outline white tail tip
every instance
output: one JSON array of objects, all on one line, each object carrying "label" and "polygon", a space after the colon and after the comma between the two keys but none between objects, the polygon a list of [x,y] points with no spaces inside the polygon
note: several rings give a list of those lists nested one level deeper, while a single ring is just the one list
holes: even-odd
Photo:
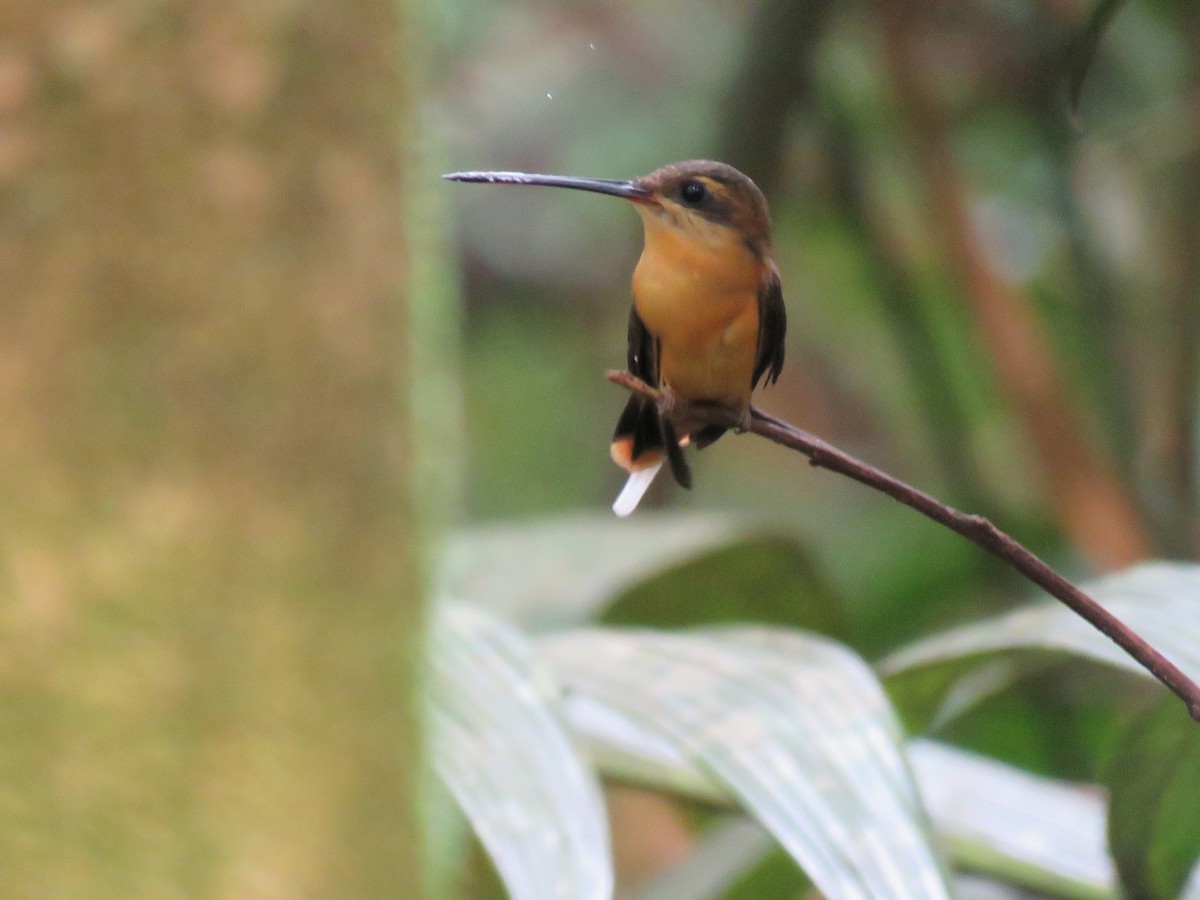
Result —
[{"label": "white tail tip", "polygon": [[613,512],[619,517],[625,517],[634,511],[664,463],[661,460],[654,465],[632,472],[629,477],[624,487],[612,505]]}]

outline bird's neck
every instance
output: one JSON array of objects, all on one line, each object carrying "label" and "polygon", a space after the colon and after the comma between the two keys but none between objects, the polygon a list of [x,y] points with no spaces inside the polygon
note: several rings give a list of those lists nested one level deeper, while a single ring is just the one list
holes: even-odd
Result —
[{"label": "bird's neck", "polygon": [[656,307],[679,304],[711,306],[743,301],[746,295],[756,298],[766,262],[748,247],[735,230],[702,220],[691,220],[682,228],[663,215],[648,212],[643,214],[645,229],[645,246],[634,276],[634,292],[640,313],[654,315],[653,310],[642,310],[643,302]]}]

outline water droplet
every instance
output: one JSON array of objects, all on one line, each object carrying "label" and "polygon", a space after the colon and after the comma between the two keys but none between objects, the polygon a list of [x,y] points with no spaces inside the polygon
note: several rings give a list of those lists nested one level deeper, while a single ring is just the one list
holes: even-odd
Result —
[{"label": "water droplet", "polygon": [[547,99],[552,100],[553,98],[551,93],[547,92],[546,95]]},{"label": "water droplet", "polygon": [[596,48],[596,46],[594,42],[589,42],[589,48],[594,51]]}]

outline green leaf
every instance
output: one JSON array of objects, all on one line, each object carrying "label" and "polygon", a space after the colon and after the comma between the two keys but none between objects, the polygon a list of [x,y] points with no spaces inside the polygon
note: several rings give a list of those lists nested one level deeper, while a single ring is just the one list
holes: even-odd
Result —
[{"label": "green leaf", "polygon": [[427,695],[430,726],[430,755],[437,771],[466,814],[514,900],[602,900],[612,895],[612,876],[607,820],[597,780],[573,747],[552,706],[560,690],[519,633],[471,608],[446,604],[438,608],[432,630],[430,683]]},{"label": "green leaf", "polygon": [[649,733],[658,756],[654,769],[660,774],[672,754],[683,761],[689,780],[710,780],[762,824],[796,860],[819,890],[831,898],[932,898],[950,896],[923,811],[904,758],[898,724],[870,669],[845,648],[824,639],[778,630],[744,628],[672,635],[642,631],[586,630],[543,637],[537,647],[570,690],[589,699],[582,712],[569,706],[572,722],[594,736],[599,729],[621,746],[628,764],[639,734]]},{"label": "green leaf", "polygon": [[[918,785],[943,846],[963,866],[1037,891],[1090,900],[1114,897],[1115,874],[1105,848],[1105,800],[1100,790],[1052,781],[993,760],[923,739],[910,744],[909,756]],[[743,805],[733,785],[706,763],[704,753],[692,752],[687,741],[676,738],[656,722],[656,700],[631,689],[632,702],[608,702],[589,689],[582,682],[564,698],[564,709],[573,729],[588,746],[599,767],[610,776],[733,808]],[[696,871],[690,858],[654,887],[665,893],[681,885],[699,890],[708,885],[708,897],[729,882],[736,870],[757,864],[766,848],[751,828],[731,822],[700,844],[696,855],[704,861]],[[739,663],[754,671],[760,663],[752,657]],[[768,724],[779,714],[768,710],[763,717]],[[787,797],[787,782],[778,784],[780,794]],[[597,656],[588,667],[605,667]],[[689,677],[682,669],[668,677]],[[756,707],[740,707],[754,714]],[[602,672],[591,676],[603,680]]]},{"label": "green leaf", "polygon": [[909,756],[920,790],[946,849],[959,866],[1056,896],[1093,900],[1114,897],[1115,873],[1105,845],[1105,801],[1102,792],[1039,777],[997,761],[929,740],[915,740],[909,746]]},{"label": "green leaf", "polygon": [[[987,693],[995,691],[1017,677],[1045,666],[1048,653],[1065,654],[1097,662],[1148,679],[1153,677],[1118,646],[1075,613],[1057,601],[1042,601],[969,626],[953,629],[909,645],[881,661],[876,668],[888,677],[913,675],[925,667],[937,666],[937,672],[922,679],[922,701],[928,708],[931,694],[938,689],[943,702],[938,716],[943,722]],[[1200,565],[1148,563],[1085,586],[1087,592],[1194,679],[1200,678]],[[994,654],[1018,652],[1018,665],[1006,671],[991,669],[991,678],[979,680],[980,666],[991,666]],[[966,681],[977,678],[975,686]]]},{"label": "green leaf", "polygon": [[448,540],[440,557],[436,586],[439,596],[485,608],[534,632],[576,626],[609,611],[614,622],[669,625],[748,619],[837,630],[837,602],[803,549],[792,539],[768,534],[738,519],[715,515],[667,516],[641,512],[634,520],[618,520],[609,515],[577,515],[522,525],[508,525],[462,530]]},{"label": "green leaf", "polygon": [[1132,722],[1111,758],[1106,778],[1110,792],[1109,841],[1123,885],[1130,896],[1142,898],[1178,898],[1200,852],[1200,729],[1174,697],[1166,697]]},{"label": "green leaf", "polygon": [[709,550],[727,545],[743,537],[746,529],[732,520],[718,516],[664,516],[647,513],[634,520],[616,521],[612,516],[577,515],[525,524],[465,529],[451,536],[442,549],[435,583],[437,596],[469,602],[534,631],[577,625],[606,607],[615,595],[642,580]]},{"label": "green leaf", "polygon": [[801,627],[840,638],[845,630],[840,613],[842,606],[806,551],[795,540],[746,532],[737,542],[701,551],[688,560],[640,581],[615,599],[603,617],[604,623],[665,628],[744,622]]}]

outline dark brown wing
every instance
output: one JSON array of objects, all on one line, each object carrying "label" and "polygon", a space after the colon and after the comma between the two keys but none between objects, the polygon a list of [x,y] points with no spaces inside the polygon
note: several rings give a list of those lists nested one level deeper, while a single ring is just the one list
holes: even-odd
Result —
[{"label": "dark brown wing", "polygon": [[631,307],[628,325],[628,342],[627,357],[628,371],[653,387],[659,387],[657,342],[646,328],[636,311],[636,307]]},{"label": "dark brown wing", "polygon": [[[662,419],[655,403],[640,395],[632,394],[629,399],[618,421],[613,437],[614,441],[626,437],[632,438],[631,458],[636,461],[646,451],[665,451],[673,475],[678,483],[685,487],[691,487],[692,475],[678,443],[678,437],[671,423]],[[658,341],[651,335],[638,315],[635,308],[631,308],[628,330],[627,366],[630,372],[653,387],[660,387],[658,365]]]},{"label": "dark brown wing", "polygon": [[757,352],[751,387],[757,387],[761,380],[768,385],[774,383],[778,378],[784,362],[786,326],[786,313],[783,301],[779,272],[773,262],[769,262],[758,296],[759,324]]}]

